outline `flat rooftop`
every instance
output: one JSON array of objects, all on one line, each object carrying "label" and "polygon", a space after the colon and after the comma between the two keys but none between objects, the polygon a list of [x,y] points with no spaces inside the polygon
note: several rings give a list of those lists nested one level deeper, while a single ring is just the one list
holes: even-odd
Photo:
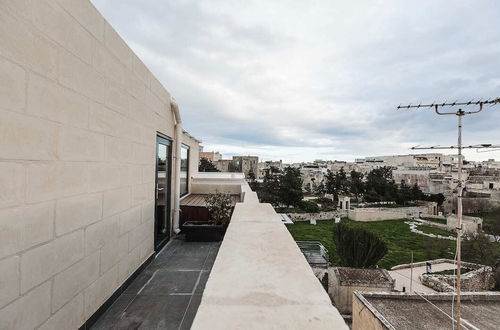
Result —
[{"label": "flat rooftop", "polygon": [[[362,297],[361,302],[380,320],[390,329],[402,330],[429,329],[439,330],[440,329],[452,329],[452,319],[445,314],[451,315],[453,294],[448,293],[424,294],[425,299],[416,294],[392,293],[362,293],[356,292],[357,298]],[[467,329],[498,329],[500,322],[500,293],[492,292],[477,293],[466,293],[462,295],[462,318]]]},{"label": "flat rooftop", "polygon": [[[191,194],[180,200],[180,206],[187,206],[202,207],[206,207],[207,205],[205,198],[209,195],[205,194]],[[240,202],[240,196],[238,195],[231,195],[231,197],[233,207],[237,202]]]},{"label": "flat rooftop", "polygon": [[344,267],[336,267],[335,271],[341,284],[352,284],[354,283],[359,284],[363,283],[370,284],[381,284],[392,283],[393,280],[387,271],[383,269],[360,269]]},{"label": "flat rooftop", "polygon": [[221,180],[228,179],[245,179],[245,177],[244,173],[236,172],[199,172],[194,174],[193,173],[193,178],[196,179],[216,179],[214,180],[221,179]]}]

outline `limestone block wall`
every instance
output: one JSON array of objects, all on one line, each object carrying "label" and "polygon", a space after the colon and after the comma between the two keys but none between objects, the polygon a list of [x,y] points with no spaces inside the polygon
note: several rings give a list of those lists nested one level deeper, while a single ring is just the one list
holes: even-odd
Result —
[{"label": "limestone block wall", "polygon": [[313,213],[287,213],[287,214],[293,222],[300,221],[298,222],[302,221],[319,220],[317,221],[326,220],[332,220],[336,218],[337,217],[341,217],[347,215],[347,211],[343,210],[340,210],[336,211],[321,212]]},{"label": "limestone block wall", "polygon": [[[488,291],[494,288],[495,284],[495,281],[491,267],[479,265],[471,263],[463,263],[463,267],[473,268],[474,270],[462,275],[461,278],[461,286],[463,291]],[[420,278],[421,283],[439,292],[453,292],[456,279],[456,276],[450,275],[421,274]]]},{"label": "limestone block wall", "polygon": [[428,206],[417,206],[415,207],[387,208],[357,208],[348,210],[348,215],[349,219],[356,221],[365,221],[363,222],[371,221],[394,220],[405,218],[410,216],[417,217],[421,214],[428,214]]},{"label": "limestone block wall", "polygon": [[169,94],[88,0],[1,0],[0,8],[0,329],[74,329],[82,325],[102,304],[153,252],[153,232],[156,132],[174,138],[174,126]]}]

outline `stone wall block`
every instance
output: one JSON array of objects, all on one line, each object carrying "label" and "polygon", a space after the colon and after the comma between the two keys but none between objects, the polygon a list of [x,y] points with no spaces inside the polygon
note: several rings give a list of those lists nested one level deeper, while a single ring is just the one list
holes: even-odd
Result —
[{"label": "stone wall block", "polygon": [[84,128],[88,127],[88,100],[83,96],[42,77],[35,74],[29,74],[28,91],[27,112],[31,115],[55,121],[61,124],[65,124],[76,127]]},{"label": "stone wall block", "polygon": [[51,291],[51,282],[46,282],[25,295],[4,308],[0,310],[0,329],[14,330],[21,329],[34,329],[47,319],[51,315],[50,307]]},{"label": "stone wall block", "polygon": [[119,213],[128,209],[131,205],[131,191],[129,187],[128,187],[107,191],[104,194],[104,213],[103,211],[105,217],[115,214]]},{"label": "stone wall block", "polygon": [[124,212],[119,215],[120,228],[119,233],[120,231],[120,235],[122,235],[132,230],[138,226],[141,222],[141,208],[142,207],[138,206]]},{"label": "stone wall block", "polygon": [[76,295],[87,287],[99,277],[99,252],[97,252],[83,259],[74,265],[65,270],[54,277],[52,303],[52,312],[57,311]]},{"label": "stone wall block", "polygon": [[119,284],[118,279],[118,268],[119,267],[115,266],[100,277],[84,291],[85,301],[85,317],[87,318],[91,316],[112,294],[117,288]]},{"label": "stone wall block", "polygon": [[85,63],[70,53],[64,51],[60,53],[59,60],[59,82],[64,85],[72,89],[81,93],[91,99],[103,103],[105,103],[106,85],[104,76],[99,73],[91,66]]},{"label": "stone wall block", "polygon": [[21,208],[11,208],[5,209],[0,212],[0,243],[0,257],[7,256],[27,249],[34,246],[48,241],[53,238],[54,205],[53,202],[32,205]]},{"label": "stone wall block", "polygon": [[128,69],[132,69],[132,57],[133,53],[129,47],[113,28],[107,23],[105,23],[105,44],[108,49],[113,53],[115,57],[123,63]]},{"label": "stone wall block", "polygon": [[92,37],[76,20],[55,3],[43,0],[33,1],[33,24],[46,35],[58,43],[63,47],[87,63],[91,63],[92,49]]},{"label": "stone wall block", "polygon": [[86,192],[88,179],[87,176],[88,170],[86,164],[50,162],[48,163],[33,163],[27,166],[27,202],[31,203],[40,201],[72,196]]},{"label": "stone wall block", "polygon": [[21,114],[0,110],[0,132],[2,132],[2,136],[0,139],[0,148],[1,152],[0,159],[33,160],[52,160],[56,158],[56,148],[55,143],[57,131],[55,125],[47,121],[43,121]]},{"label": "stone wall block", "polygon": [[20,293],[19,290],[20,285],[19,262],[19,256],[13,256],[8,258],[0,260],[0,289],[0,309],[18,297]]},{"label": "stone wall block", "polygon": [[106,245],[108,242],[117,240],[119,236],[119,219],[117,215],[112,217],[108,218],[91,225],[85,229],[85,248],[86,256]]},{"label": "stone wall block", "polygon": [[48,243],[32,249],[21,255],[21,292],[25,292],[37,285],[45,281],[59,272],[73,264],[84,257],[83,240],[83,230],[81,230],[58,238]]},{"label": "stone wall block", "polygon": [[95,38],[101,42],[105,41],[104,40],[104,26],[105,20],[99,12],[93,5],[90,1],[70,0],[57,0],[63,8],[81,24],[83,28],[90,32]]},{"label": "stone wall block", "polygon": [[0,57],[0,108],[16,111],[23,111],[26,101],[26,71],[19,66]]},{"label": "stone wall block", "polygon": [[58,311],[54,314],[44,323],[37,330],[72,330],[77,329],[85,322],[84,315],[84,297],[82,293],[76,296],[68,303]]},{"label": "stone wall block", "polygon": [[25,184],[25,169],[24,165],[20,163],[8,162],[0,162],[0,209],[2,208],[16,206],[21,204],[24,202]]},{"label": "stone wall block", "polygon": [[60,136],[58,140],[59,144],[58,151],[61,160],[74,161],[100,161],[104,160],[104,135],[95,133],[90,131],[67,127],[63,127],[60,131]]},{"label": "stone wall block", "polygon": [[55,223],[56,235],[62,235],[77,229],[83,228],[101,219],[102,218],[103,198],[102,193],[95,193],[97,194],[85,195],[81,195],[69,198],[58,200],[56,204],[56,212]]}]

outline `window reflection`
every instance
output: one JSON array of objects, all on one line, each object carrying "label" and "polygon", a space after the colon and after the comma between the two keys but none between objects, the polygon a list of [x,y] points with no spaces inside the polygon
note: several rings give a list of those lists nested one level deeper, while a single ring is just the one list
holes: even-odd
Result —
[{"label": "window reflection", "polygon": [[182,145],[181,150],[181,156],[180,177],[180,195],[182,196],[187,194],[188,192],[188,183],[189,161],[189,147],[185,145]]}]

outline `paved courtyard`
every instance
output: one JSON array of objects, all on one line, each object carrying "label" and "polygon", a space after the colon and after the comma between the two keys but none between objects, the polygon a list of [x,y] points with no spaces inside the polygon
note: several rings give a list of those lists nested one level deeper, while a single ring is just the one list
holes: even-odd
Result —
[{"label": "paved courtyard", "polygon": [[[410,267],[402,269],[394,270],[390,270],[389,273],[395,281],[395,290],[402,290],[403,285],[408,293],[410,291],[411,273]],[[413,268],[413,280],[412,291],[422,293],[434,293],[434,290],[422,284],[418,277],[426,272],[426,266],[419,266]],[[432,267],[432,271],[437,272],[447,270],[455,269],[456,267],[453,263],[447,262],[441,262],[443,263],[433,264]]]},{"label": "paved courtyard", "polygon": [[178,239],[174,239],[165,246],[155,259],[131,284],[98,320],[91,329],[189,329],[196,314],[210,272],[216,257],[220,243],[194,242],[188,242]]}]

